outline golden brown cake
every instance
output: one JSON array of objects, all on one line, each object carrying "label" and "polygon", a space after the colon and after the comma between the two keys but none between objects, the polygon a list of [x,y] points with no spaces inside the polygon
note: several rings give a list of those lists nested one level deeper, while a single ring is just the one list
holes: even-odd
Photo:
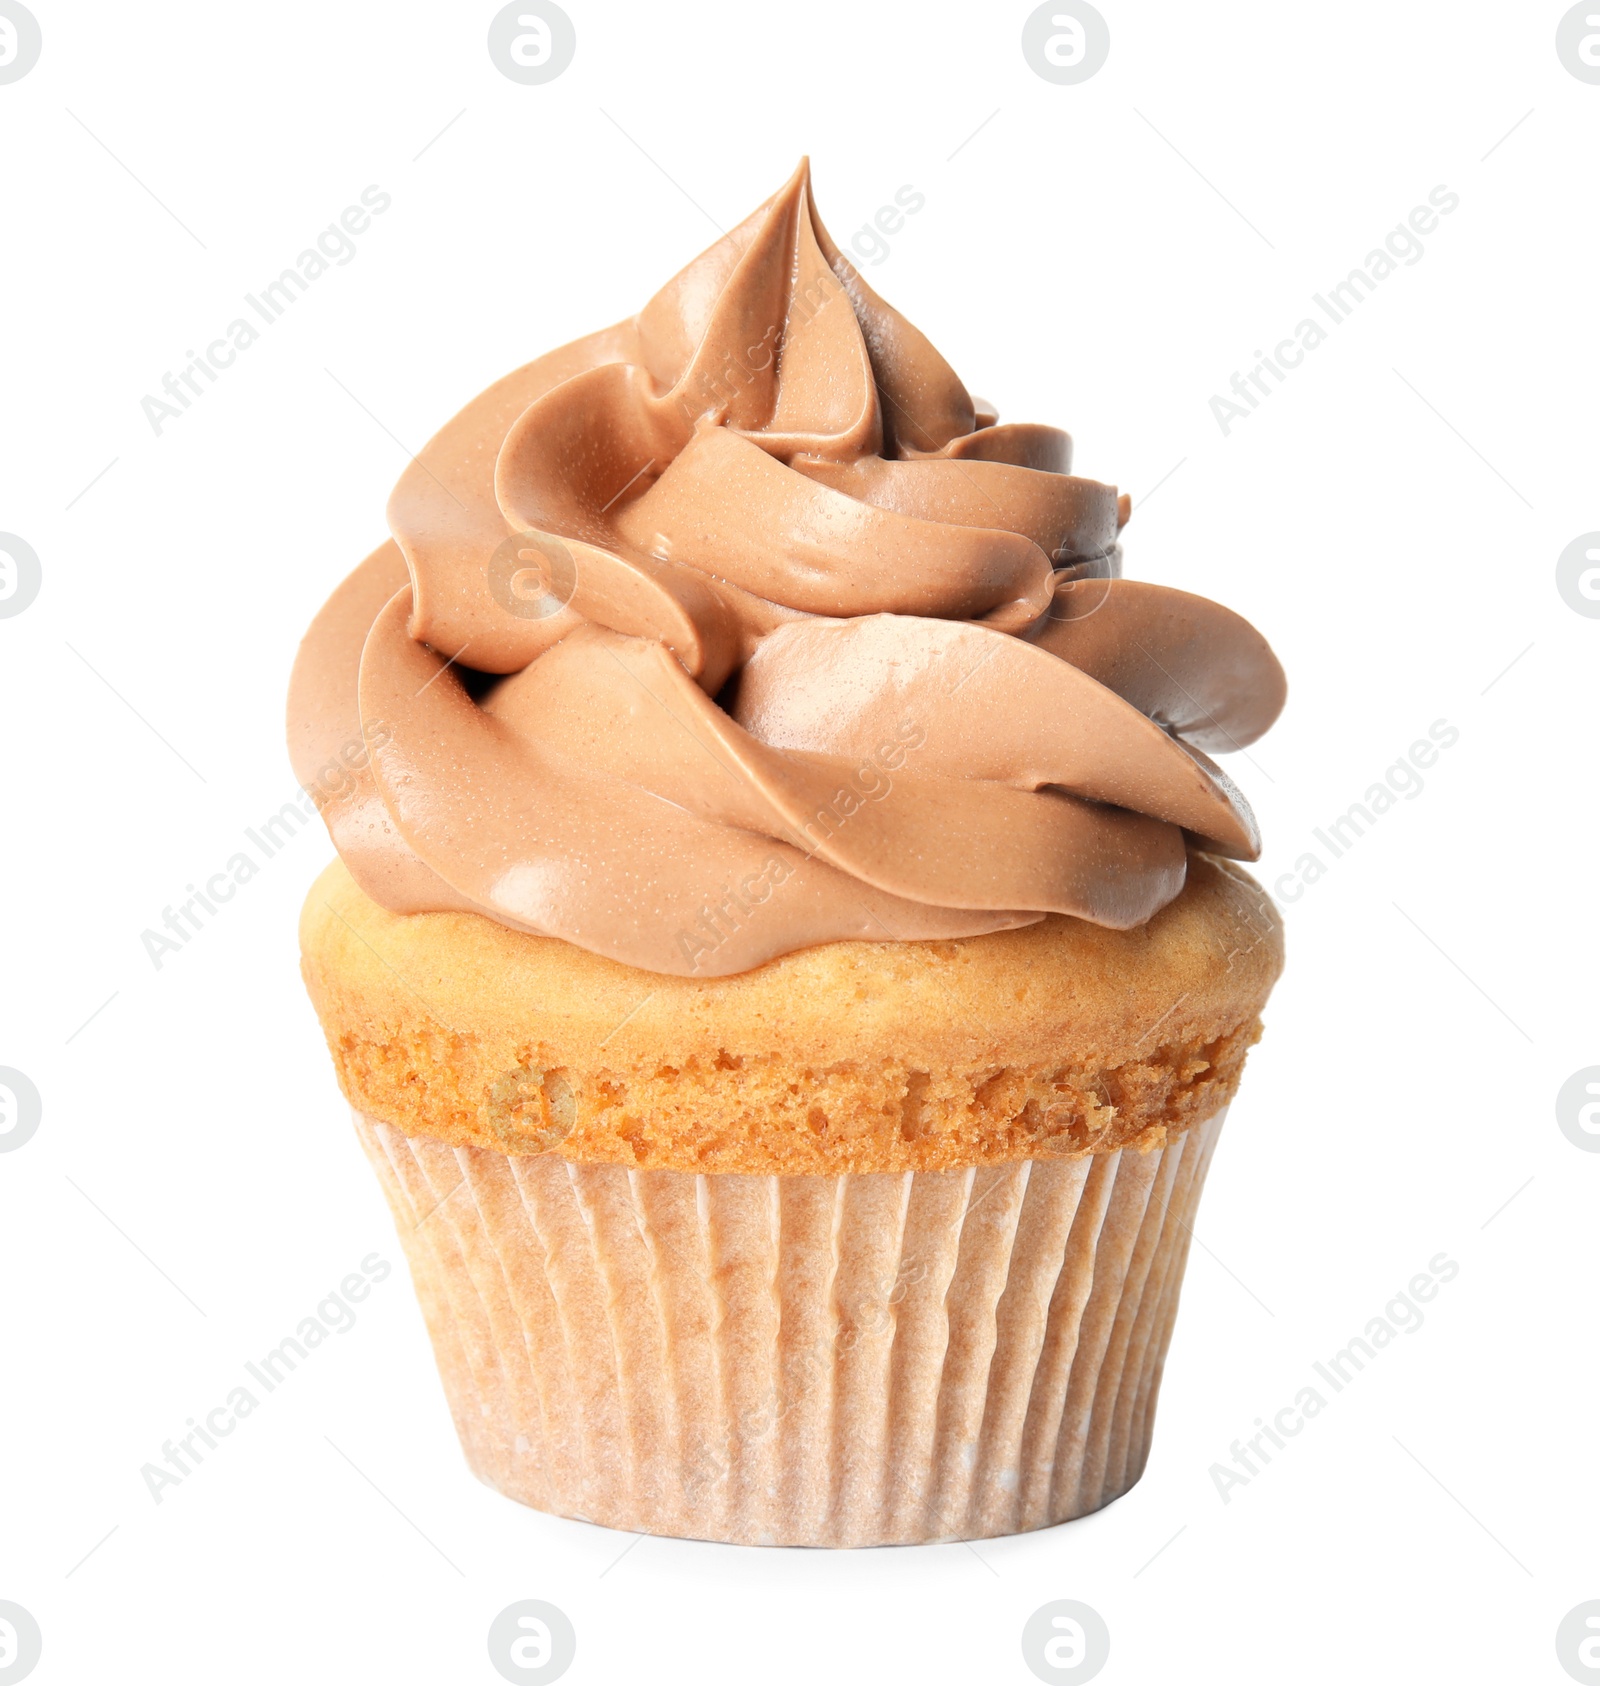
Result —
[{"label": "golden brown cake", "polygon": [[1195,856],[1183,892],[1144,925],[1121,933],[1058,915],[1023,929],[937,943],[839,942],[799,951],[732,977],[702,981],[654,975],[470,914],[393,915],[366,898],[338,861],[314,885],[302,915],[303,973],[350,1104],[412,1135],[521,1155],[542,1152],[639,1169],[798,1175],[935,1170],[1124,1148],[1151,1149],[1213,1114],[1230,1100],[1282,961],[1281,931],[1271,901],[1238,866]]}]

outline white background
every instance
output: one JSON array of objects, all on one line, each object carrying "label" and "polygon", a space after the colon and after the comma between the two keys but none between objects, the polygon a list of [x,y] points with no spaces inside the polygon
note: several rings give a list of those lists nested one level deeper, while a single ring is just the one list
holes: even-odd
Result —
[{"label": "white background", "polygon": [[[549,86],[515,86],[487,58],[488,4],[141,6],[35,0],[44,56],[1,93],[0,521],[43,559],[38,601],[0,626],[5,775],[1,1060],[39,1085],[43,1127],[0,1163],[0,1590],[44,1629],[37,1681],[491,1681],[486,1629],[514,1598],[547,1598],[576,1624],[574,1681],[1027,1681],[1019,1633],[1045,1600],[1083,1599],[1110,1624],[1109,1682],[1562,1681],[1553,1634],[1570,1607],[1596,1596],[1592,1235],[1600,1162],[1557,1131],[1556,1089],[1599,1057],[1591,715],[1600,629],[1557,595],[1556,556],[1599,522],[1595,297],[1600,92],[1561,68],[1551,4],[1223,6],[1105,0],[1112,55],[1083,86],[1049,85],[1021,57],[1023,6],[569,2],[578,56]],[[1259,810],[1271,884],[1439,718],[1461,733],[1426,781],[1287,909],[1290,959],[1211,1175],[1145,1480],[1094,1519],[1004,1542],[853,1553],[766,1551],[627,1537],[525,1511],[472,1481],[461,1460],[386,1209],[354,1139],[297,972],[296,910],[330,852],[319,828],[292,843],[159,973],[139,937],[292,795],[281,706],[296,640],[333,585],[382,537],[384,501],[410,450],[495,376],[622,315],[782,182],[807,150],[824,218],[843,242],[905,183],[927,198],[868,276],[1006,416],[1071,428],[1081,470],[1134,493],[1126,571],[1219,598],[1269,634],[1292,679],[1282,722],[1233,772]],[[373,1250],[396,1264],[351,1331],[330,1341],[158,1507],[139,1473]],[[394,205],[184,417],[155,436],[139,403],[374,182]],[[1224,437],[1208,402],[1443,183],[1461,205],[1271,399]],[[1209,1472],[1442,1250],[1460,1275],[1266,1470],[1223,1502]]]}]

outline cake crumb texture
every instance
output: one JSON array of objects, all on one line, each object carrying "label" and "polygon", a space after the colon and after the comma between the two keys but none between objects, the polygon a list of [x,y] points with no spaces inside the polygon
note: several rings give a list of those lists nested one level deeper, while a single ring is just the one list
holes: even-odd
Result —
[{"label": "cake crumb texture", "polygon": [[1240,867],[1195,853],[1183,893],[1145,925],[1121,933],[1058,915],[1022,929],[945,942],[837,942],[799,951],[738,976],[700,980],[646,973],[554,939],[519,933],[473,913],[391,914],[368,899],[336,860],[313,885],[301,921],[302,968],[345,1094],[356,1109],[409,1135],[523,1155],[553,1151],[573,1161],[704,1172],[812,1174],[933,1170],[1163,1146],[1227,1104],[1260,1028],[1259,1012],[1282,967],[1282,927],[1270,899]]}]

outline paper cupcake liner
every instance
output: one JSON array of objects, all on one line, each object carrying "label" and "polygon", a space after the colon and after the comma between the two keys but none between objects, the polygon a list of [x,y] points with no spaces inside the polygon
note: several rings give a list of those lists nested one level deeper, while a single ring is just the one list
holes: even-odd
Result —
[{"label": "paper cupcake liner", "polygon": [[1128,1490],[1143,1472],[1196,1206],[1226,1110],[1160,1148],[953,1171],[829,1176],[702,1175],[570,1162],[554,1154],[519,1157],[413,1137],[357,1112],[356,1125],[392,1206],[469,1465],[486,1483],[528,1506],[621,1529],[740,1543],[848,1546],[989,1537],[1043,1527],[1095,1511]]}]

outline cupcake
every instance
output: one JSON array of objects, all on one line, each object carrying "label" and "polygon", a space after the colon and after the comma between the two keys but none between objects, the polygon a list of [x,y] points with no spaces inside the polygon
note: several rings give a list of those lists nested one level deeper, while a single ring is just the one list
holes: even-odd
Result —
[{"label": "cupcake", "polygon": [[917,330],[872,291],[825,231],[803,164],[791,181],[624,322],[536,359],[475,398],[421,451],[389,500],[390,537],[336,590],[303,641],[289,696],[290,751],[338,849],[302,914],[303,971],[362,1143],[391,1205],[468,1464],[488,1484],[530,1506],[623,1529],[744,1543],[855,1545],[991,1537],[1079,1517],[1123,1494],[1142,1474],[1198,1198],[1283,948],[1274,907],[1239,865],[1259,850],[1249,806],[1209,755],[1251,743],[1282,708],[1283,671],[1251,625],[1206,599],[1120,577],[1127,498],[1070,472],[1071,440],[1051,426],[999,422]]}]

